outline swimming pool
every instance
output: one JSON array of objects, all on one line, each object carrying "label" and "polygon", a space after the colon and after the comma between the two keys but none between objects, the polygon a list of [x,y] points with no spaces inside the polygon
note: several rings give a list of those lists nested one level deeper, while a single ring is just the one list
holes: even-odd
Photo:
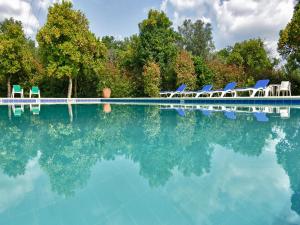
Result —
[{"label": "swimming pool", "polygon": [[0,224],[9,225],[56,225],[60,224],[85,225],[122,224],[219,225],[284,225],[300,224],[300,109],[287,107],[221,106],[204,105],[189,107],[181,106],[77,105],[33,106],[0,106]]}]

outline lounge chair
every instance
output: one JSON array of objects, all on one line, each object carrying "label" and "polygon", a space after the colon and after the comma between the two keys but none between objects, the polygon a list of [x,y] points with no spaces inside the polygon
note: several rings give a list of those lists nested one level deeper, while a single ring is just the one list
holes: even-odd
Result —
[{"label": "lounge chair", "polygon": [[284,96],[286,96],[284,95],[291,96],[291,83],[288,81],[282,81],[277,91],[277,96],[280,96],[281,92]]},{"label": "lounge chair", "polygon": [[213,85],[205,85],[201,90],[192,92],[184,92],[185,95],[190,95],[194,96],[195,94],[195,98],[197,98],[201,96],[202,95],[209,94],[213,87]]},{"label": "lounge chair", "polygon": [[166,97],[171,98],[175,95],[179,94],[183,94],[185,89],[186,89],[186,85],[184,84],[180,86],[176,91],[172,92],[173,91],[160,92],[160,95],[163,96],[165,95]]},{"label": "lounge chair", "polygon": [[24,95],[23,90],[20,85],[13,85],[11,96],[11,98],[14,98],[15,96],[15,94],[20,94],[20,97],[23,98],[24,98]]},{"label": "lounge chair", "polygon": [[40,97],[40,91],[39,87],[35,86],[33,86],[30,91],[30,93],[29,97],[32,98],[32,95],[37,95],[39,99]]},{"label": "lounge chair", "polygon": [[259,92],[263,93],[264,92],[265,92],[265,96],[268,96],[268,89],[267,87],[270,81],[271,80],[259,80],[254,87],[238,89],[235,89],[235,97],[237,97],[237,93],[240,92],[249,92],[250,96],[251,97],[255,97],[255,95]]},{"label": "lounge chair", "polygon": [[237,84],[236,82],[233,82],[229,83],[226,85],[224,89],[217,90],[215,91],[211,91],[210,93],[210,97],[213,97],[214,94],[221,94],[220,98],[221,97],[225,97],[226,94],[230,93],[235,95],[235,90],[234,90]]}]

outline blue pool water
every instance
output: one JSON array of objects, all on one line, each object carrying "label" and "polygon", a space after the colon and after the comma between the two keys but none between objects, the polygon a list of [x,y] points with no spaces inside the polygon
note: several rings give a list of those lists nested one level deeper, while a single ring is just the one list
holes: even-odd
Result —
[{"label": "blue pool water", "polygon": [[293,225],[300,224],[300,109],[293,108],[241,107],[194,107],[183,109],[154,106],[111,106],[91,105],[70,107],[62,106],[43,106],[37,108],[0,106],[0,225],[113,225],[117,224],[144,225],[186,225]]}]

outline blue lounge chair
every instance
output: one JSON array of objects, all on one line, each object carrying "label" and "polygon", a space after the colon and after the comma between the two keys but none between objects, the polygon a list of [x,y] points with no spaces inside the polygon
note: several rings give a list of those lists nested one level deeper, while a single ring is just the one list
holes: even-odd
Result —
[{"label": "blue lounge chair", "polygon": [[186,85],[184,84],[182,84],[177,90],[173,92],[169,91],[164,92],[160,92],[160,94],[163,98],[164,95],[169,98],[171,98],[175,95],[179,94],[183,94],[185,89],[186,89]]},{"label": "blue lounge chair", "polygon": [[190,95],[194,96],[195,94],[195,98],[197,98],[201,96],[201,95],[210,94],[208,93],[212,90],[213,86],[214,85],[205,85],[201,90],[192,92],[184,92],[185,95]]},{"label": "blue lounge chair", "polygon": [[216,94],[220,93],[222,95],[219,97],[225,97],[226,94],[231,93],[235,95],[235,90],[234,90],[237,84],[236,82],[230,82],[232,83],[228,83],[225,87],[226,88],[214,91],[211,91],[210,93],[210,97],[213,97],[214,94]]},{"label": "blue lounge chair", "polygon": [[259,92],[263,92],[261,93],[265,92],[265,96],[268,96],[268,89],[267,87],[270,81],[271,80],[261,80],[257,81],[257,82],[254,87],[238,89],[235,89],[235,96],[237,96],[237,93],[240,92],[249,92],[250,96],[251,97],[255,97],[255,95]]},{"label": "blue lounge chair", "polygon": [[256,117],[257,121],[262,122],[268,122],[269,120],[269,119],[266,115],[266,113],[262,112],[254,112],[254,116]]}]

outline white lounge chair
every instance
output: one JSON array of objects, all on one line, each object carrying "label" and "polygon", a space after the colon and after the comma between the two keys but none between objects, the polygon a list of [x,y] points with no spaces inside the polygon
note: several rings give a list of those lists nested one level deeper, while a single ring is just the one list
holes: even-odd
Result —
[{"label": "white lounge chair", "polygon": [[254,87],[238,89],[233,90],[235,91],[235,95],[236,97],[238,96],[238,92],[248,92],[250,93],[250,97],[256,97],[254,96],[258,93],[265,94],[265,96],[268,96],[268,89],[267,87],[270,81],[271,80],[259,80]]},{"label": "white lounge chair", "polygon": [[189,95],[195,96],[195,98],[197,98],[201,96],[202,95],[209,95],[209,94],[211,91],[213,86],[211,85],[205,85],[201,90],[197,91],[184,92],[185,97],[186,96],[190,96]]},{"label": "white lounge chair", "polygon": [[163,96],[170,98],[171,98],[176,95],[183,94],[184,94],[184,90],[186,89],[186,85],[184,84],[182,85],[175,91],[170,91],[160,92],[160,94],[163,98]]},{"label": "white lounge chair", "polygon": [[230,82],[232,83],[228,83],[225,87],[226,88],[214,91],[211,91],[210,93],[210,97],[213,97],[214,94],[221,94],[220,97],[225,97],[225,95],[230,93],[234,95],[235,97],[236,92],[234,90],[237,84],[236,82]]}]

